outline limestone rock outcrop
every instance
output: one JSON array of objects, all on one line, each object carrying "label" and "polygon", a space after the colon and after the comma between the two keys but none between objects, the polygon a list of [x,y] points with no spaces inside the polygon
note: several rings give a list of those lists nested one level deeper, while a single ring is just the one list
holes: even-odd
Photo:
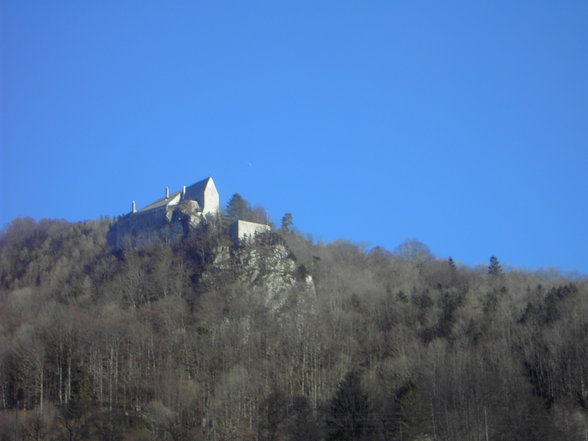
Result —
[{"label": "limestone rock outcrop", "polygon": [[278,310],[284,307],[291,299],[292,295],[296,296],[297,303],[304,302],[312,305],[312,300],[316,294],[314,282],[311,275],[307,273],[303,266],[298,265],[295,257],[276,233],[267,233],[238,246],[220,247],[213,251],[214,256],[204,270],[201,277],[201,282],[209,289],[213,289],[231,284],[258,290],[263,296],[264,303],[272,310]]}]

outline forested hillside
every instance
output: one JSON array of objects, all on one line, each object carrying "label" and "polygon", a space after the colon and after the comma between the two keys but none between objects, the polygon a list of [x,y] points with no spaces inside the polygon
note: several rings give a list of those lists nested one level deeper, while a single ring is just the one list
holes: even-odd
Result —
[{"label": "forested hillside", "polygon": [[[106,241],[110,219],[79,223],[15,219],[0,236],[0,440],[244,440],[267,441],[370,440],[393,441],[588,440],[588,280],[545,279],[530,273],[503,270],[495,257],[484,270],[456,266],[452,259],[435,259],[424,244],[409,240],[392,252],[379,248],[367,249],[345,241],[319,245],[287,228],[248,246],[255,256],[284,243],[295,259],[297,278],[313,278],[312,292],[293,285],[278,303],[269,303],[263,277],[250,284],[233,275],[239,273],[238,263],[220,265],[215,251],[229,243],[227,232],[220,226],[202,226],[176,245],[163,243],[122,251],[112,250]],[[259,273],[275,271],[260,264]]]}]

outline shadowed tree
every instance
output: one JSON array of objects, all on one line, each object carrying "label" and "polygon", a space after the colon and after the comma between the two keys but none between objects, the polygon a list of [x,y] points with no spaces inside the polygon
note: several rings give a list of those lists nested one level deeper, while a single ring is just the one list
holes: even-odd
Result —
[{"label": "shadowed tree", "polygon": [[450,269],[453,273],[457,271],[456,266],[454,261],[452,257],[449,257],[448,260],[448,264],[450,268]]},{"label": "shadowed tree", "polygon": [[235,193],[231,198],[227,204],[226,209],[226,215],[232,220],[244,219],[247,217],[250,210],[248,202],[239,194]]},{"label": "shadowed tree", "polygon": [[287,397],[280,391],[276,390],[271,393],[262,403],[259,410],[259,423],[258,427],[260,439],[263,441],[275,441],[278,437],[278,433],[281,426],[287,417]]},{"label": "shadowed tree", "polygon": [[87,369],[82,366],[76,370],[72,383],[72,392],[70,400],[63,406],[61,414],[61,423],[64,430],[64,435],[68,441],[76,441],[86,439],[89,428],[87,424],[86,418],[91,409],[91,388],[90,381]]},{"label": "shadowed tree", "polygon": [[290,232],[293,225],[293,217],[291,213],[285,213],[281,221],[281,230],[284,232]]},{"label": "shadowed tree", "polygon": [[287,439],[290,441],[318,441],[321,437],[321,427],[315,415],[308,399],[303,396],[295,396],[289,411],[288,434]]},{"label": "shadowed tree", "polygon": [[367,394],[363,390],[360,383],[360,378],[357,372],[349,372],[339,386],[334,396],[330,401],[329,412],[326,422],[328,431],[327,438],[330,441],[348,441],[363,440],[368,438],[372,429],[371,418],[371,408]]},{"label": "shadowed tree", "polygon": [[503,274],[503,270],[499,262],[497,257],[491,255],[490,259],[490,263],[488,267],[488,274],[494,276],[499,276]]}]

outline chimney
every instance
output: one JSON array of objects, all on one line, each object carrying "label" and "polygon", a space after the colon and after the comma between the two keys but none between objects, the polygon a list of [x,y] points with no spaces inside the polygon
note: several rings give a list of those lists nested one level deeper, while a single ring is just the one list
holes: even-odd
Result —
[{"label": "chimney", "polygon": [[136,213],[136,206],[135,201],[132,201],[132,213]]},{"label": "chimney", "polygon": [[169,199],[169,187],[166,187],[165,199]]}]

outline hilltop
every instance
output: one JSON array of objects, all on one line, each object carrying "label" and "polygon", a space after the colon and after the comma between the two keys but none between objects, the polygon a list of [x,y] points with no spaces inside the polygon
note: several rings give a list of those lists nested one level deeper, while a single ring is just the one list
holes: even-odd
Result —
[{"label": "hilltop", "polygon": [[505,272],[495,257],[484,271],[457,265],[450,259],[438,259],[419,241],[407,241],[393,251],[380,248],[366,249],[345,240],[320,245],[295,232],[290,223],[244,242],[234,242],[226,223],[207,221],[194,226],[177,241],[161,239],[120,249],[107,240],[117,220],[106,219],[78,223],[15,218],[0,237],[0,436],[11,439],[16,408],[22,439],[175,439],[326,440],[347,439],[408,440],[518,439],[531,440],[583,439],[588,419],[588,284],[586,280],[543,280],[533,274],[515,271]]}]

